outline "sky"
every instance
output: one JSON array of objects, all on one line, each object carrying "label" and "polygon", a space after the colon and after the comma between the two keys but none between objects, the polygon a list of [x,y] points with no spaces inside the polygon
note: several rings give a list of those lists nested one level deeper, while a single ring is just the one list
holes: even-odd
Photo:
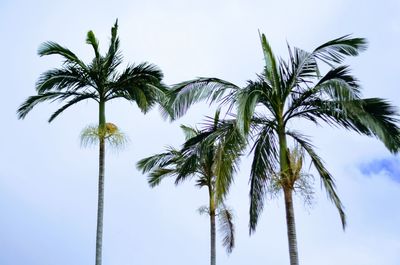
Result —
[{"label": "sky", "polygon": [[[374,1],[351,0],[256,1],[178,1],[75,1],[40,1],[0,0],[1,62],[0,66],[1,84],[0,110],[2,123],[0,137],[0,265],[65,265],[94,263],[97,196],[97,148],[81,148],[78,136],[83,128],[97,122],[97,106],[91,102],[82,103],[70,109],[49,125],[47,120],[58,103],[38,105],[23,121],[17,119],[16,109],[29,96],[35,93],[34,86],[40,74],[61,64],[58,57],[39,58],[37,48],[45,41],[55,41],[69,48],[84,60],[89,61],[93,55],[85,40],[87,30],[93,30],[100,41],[100,49],[107,49],[111,26],[118,17],[121,45],[125,64],[147,61],[156,64],[163,70],[167,85],[202,76],[214,76],[242,85],[262,70],[263,64],[258,29],[265,34],[277,55],[287,59],[286,42],[308,51],[331,39],[347,34],[368,39],[370,48],[358,57],[347,60],[363,87],[363,96],[388,98],[395,106],[400,106],[398,79],[399,74],[400,2],[396,0]],[[180,124],[194,125],[203,121],[205,115],[213,115],[213,108],[205,104],[197,104],[181,119],[172,123],[163,120],[156,109],[144,116],[135,105],[116,100],[107,105],[107,120],[116,124],[130,139],[128,146],[119,152],[106,152],[106,174],[103,264],[129,265],[134,264],[205,264],[209,262],[209,230],[207,217],[198,215],[196,209],[207,202],[207,194],[191,182],[175,187],[172,180],[168,180],[152,190],[147,184],[146,177],[136,170],[135,163],[142,158],[160,152],[166,145],[179,146],[184,138],[179,128]],[[295,206],[300,263],[310,265],[325,264],[396,265],[400,264],[400,176],[399,157],[390,154],[378,140],[326,126],[316,127],[300,122],[291,126],[310,136],[320,155],[335,178],[339,194],[344,204],[348,219],[348,228],[343,233],[337,212],[322,190],[317,177],[315,181],[315,197],[312,205],[306,205],[296,197]],[[237,245],[232,254],[227,255],[219,242],[217,246],[217,264],[289,264],[283,197],[267,200],[255,234],[248,237],[248,179],[251,156],[244,156],[227,202],[235,211]]]}]

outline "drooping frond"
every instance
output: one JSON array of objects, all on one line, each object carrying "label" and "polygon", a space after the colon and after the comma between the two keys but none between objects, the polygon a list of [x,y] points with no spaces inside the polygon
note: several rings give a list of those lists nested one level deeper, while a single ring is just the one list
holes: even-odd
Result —
[{"label": "drooping frond", "polygon": [[18,118],[21,119],[25,118],[28,113],[38,104],[47,101],[51,101],[51,102],[59,100],[61,101],[69,98],[70,97],[80,97],[83,95],[82,94],[70,92],[45,92],[47,93],[43,93],[33,96],[31,96],[23,102],[20,106],[17,111]]},{"label": "drooping frond", "polygon": [[307,153],[310,158],[313,165],[317,171],[321,179],[321,180],[329,199],[334,203],[339,213],[341,219],[343,230],[346,226],[346,218],[343,205],[339,197],[336,192],[336,188],[333,177],[330,173],[325,167],[323,162],[317,154],[316,154],[312,145],[306,137],[297,132],[293,131],[287,131],[286,133],[296,141]]},{"label": "drooping frond", "polygon": [[249,227],[249,232],[251,233],[255,231],[259,216],[263,209],[266,192],[266,187],[269,183],[269,179],[275,174],[277,165],[279,160],[278,159],[279,150],[278,149],[276,136],[275,136],[273,127],[267,125],[259,133],[252,149],[254,155],[250,175],[250,208],[249,212],[250,216]]},{"label": "drooping frond", "polygon": [[262,84],[256,82],[252,82],[250,80],[248,86],[238,92],[236,101],[237,109],[237,125],[239,129],[244,135],[248,134],[250,127],[252,117],[256,107],[259,102],[259,99],[263,93],[263,89]]},{"label": "drooping frond", "polygon": [[240,162],[240,158],[245,147],[245,140],[234,122],[227,121],[219,123],[215,129],[219,136],[215,146],[215,151],[213,160],[213,170],[215,177],[215,185],[216,201],[219,202],[224,200],[227,195],[233,180],[233,178],[237,171]]},{"label": "drooping frond", "polygon": [[77,95],[61,107],[51,115],[48,121],[48,122],[52,122],[55,118],[68,108],[72,106],[81,101],[88,99],[93,99],[97,101],[97,99],[94,94],[85,93],[83,94],[81,94]]},{"label": "drooping frond", "polygon": [[198,102],[205,100],[209,101],[210,104],[217,101],[224,102],[224,100],[229,101],[230,92],[238,89],[238,87],[232,83],[216,78],[203,78],[205,77],[196,79],[184,82],[174,85],[172,89],[170,105],[172,110],[174,114],[174,118],[178,118],[184,115],[190,106]]},{"label": "drooping frond", "polygon": [[219,233],[220,232],[221,233],[223,240],[222,238],[222,243],[228,253],[231,253],[235,245],[235,227],[233,221],[233,215],[232,210],[228,208],[223,204],[221,204],[218,209]]},{"label": "drooping frond", "polygon": [[113,84],[107,95],[107,100],[115,98],[124,98],[130,101],[134,101],[142,112],[146,113],[156,103],[160,102],[165,95],[166,90],[161,82],[163,75],[159,68],[157,66],[147,63],[140,63],[142,64],[128,66],[125,70]]},{"label": "drooping frond", "polygon": [[176,164],[178,164],[181,158],[181,155],[179,151],[171,147],[169,147],[166,152],[154,155],[140,160],[136,165],[138,169],[145,173],[149,172],[148,178],[149,186],[153,187],[157,186],[161,182],[163,178],[176,174]]},{"label": "drooping frond", "polygon": [[307,110],[299,115],[316,122],[319,120],[327,123],[333,126],[340,126],[346,129],[355,131],[358,133],[370,136],[374,136],[381,140],[390,151],[395,153],[399,151],[400,143],[399,130],[397,123],[399,122],[397,110],[385,100],[377,98],[368,98],[366,99],[361,99],[345,101],[328,101],[316,99],[307,103]]}]

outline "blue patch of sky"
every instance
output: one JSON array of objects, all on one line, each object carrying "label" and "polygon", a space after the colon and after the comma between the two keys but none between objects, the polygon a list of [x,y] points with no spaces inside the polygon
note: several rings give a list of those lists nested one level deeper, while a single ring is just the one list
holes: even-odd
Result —
[{"label": "blue patch of sky", "polygon": [[365,163],[360,166],[361,174],[369,176],[382,173],[387,175],[393,180],[400,183],[400,161],[397,159],[393,158],[387,159],[377,159],[372,161],[368,163]]}]

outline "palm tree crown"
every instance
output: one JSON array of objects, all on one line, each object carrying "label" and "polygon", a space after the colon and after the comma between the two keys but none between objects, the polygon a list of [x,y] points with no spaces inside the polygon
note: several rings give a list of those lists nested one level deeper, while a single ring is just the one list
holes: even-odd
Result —
[{"label": "palm tree crown", "polygon": [[[181,150],[170,147],[163,153],[154,155],[141,160],[137,163],[137,167],[144,173],[149,171],[148,180],[149,184],[152,188],[157,185],[166,177],[175,177],[175,184],[179,184],[189,178],[196,177],[196,185],[200,188],[207,187],[209,196],[209,205],[201,207],[199,213],[206,213],[210,216],[211,240],[211,265],[216,265],[215,234],[215,217],[218,216],[221,231],[223,235],[223,244],[228,252],[231,252],[234,246],[234,229],[231,210],[225,206],[224,199],[228,192],[232,176],[236,171],[239,160],[241,148],[236,148],[241,136],[237,130],[233,130],[234,124],[230,122],[223,121],[219,121],[219,110],[214,119],[202,130],[186,126],[181,126],[186,138],[186,142]],[[227,127],[231,128],[227,134],[214,137],[210,137],[219,127]]]},{"label": "palm tree crown", "polygon": [[64,60],[61,67],[49,70],[43,73],[36,84],[37,95],[29,97],[20,107],[17,112],[20,119],[24,118],[38,103],[49,101],[61,101],[66,103],[53,113],[49,118],[49,122],[53,121],[62,112],[73,105],[87,99],[92,99],[101,105],[110,100],[118,98],[122,98],[136,103],[140,110],[145,113],[158,102],[162,102],[166,91],[166,87],[161,82],[163,75],[160,69],[156,66],[146,62],[136,65],[133,64],[128,66],[120,73],[118,69],[122,62],[122,55],[120,51],[120,42],[117,34],[118,24],[117,20],[111,30],[111,38],[109,48],[105,55],[101,55],[99,49],[99,43],[92,31],[87,32],[86,43],[92,46],[95,56],[91,62],[86,64],[81,60],[70,50],[54,42],[49,41],[42,44],[38,51],[39,56],[51,55],[55,54],[61,56]]}]

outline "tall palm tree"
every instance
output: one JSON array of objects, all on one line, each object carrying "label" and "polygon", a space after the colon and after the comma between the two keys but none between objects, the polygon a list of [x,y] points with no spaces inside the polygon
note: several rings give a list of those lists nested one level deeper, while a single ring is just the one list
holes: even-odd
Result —
[{"label": "tall palm tree", "polygon": [[215,129],[222,126],[232,128],[232,123],[218,121],[219,113],[218,111],[210,126],[201,131],[195,128],[185,126],[181,126],[186,138],[186,142],[181,150],[170,147],[163,153],[158,154],[142,159],[137,163],[137,167],[144,173],[149,172],[148,179],[149,185],[153,187],[157,186],[166,177],[175,177],[175,184],[179,184],[192,177],[196,177],[196,184],[199,188],[206,187],[208,190],[208,206],[204,206],[199,209],[200,213],[205,213],[209,215],[210,221],[210,265],[216,265],[216,216],[219,220],[220,230],[223,235],[223,244],[226,248],[227,252],[230,253],[234,246],[234,229],[231,210],[225,206],[224,199],[228,192],[230,184],[225,182],[226,180],[230,181],[236,169],[240,154],[240,148],[235,148],[241,137],[240,133],[236,130],[229,130],[227,134],[212,138],[207,136],[213,133]]},{"label": "tall palm tree", "polygon": [[91,63],[85,63],[70,50],[54,42],[49,41],[42,44],[38,51],[39,56],[58,55],[64,60],[61,67],[49,70],[40,75],[36,85],[37,94],[28,98],[19,108],[17,112],[19,118],[23,119],[38,103],[60,101],[65,103],[49,117],[49,122],[51,122],[68,108],[82,101],[89,99],[98,103],[99,111],[98,135],[99,145],[99,174],[98,197],[97,229],[96,238],[96,265],[101,265],[102,259],[103,214],[104,206],[104,177],[105,155],[105,140],[111,134],[106,122],[105,107],[106,103],[114,99],[121,98],[135,103],[144,114],[156,104],[164,101],[166,89],[161,82],[163,75],[158,67],[147,62],[136,65],[128,65],[122,72],[118,71],[122,61],[122,55],[119,47],[120,43],[117,33],[118,25],[117,20],[111,30],[111,38],[109,47],[105,55],[101,55],[99,49],[99,43],[92,31],[87,32],[86,43],[92,46],[95,55]]},{"label": "tall palm tree", "polygon": [[[341,65],[346,56],[355,56],[366,49],[366,40],[362,38],[352,38],[348,35],[326,42],[311,52],[288,46],[289,60],[276,58],[263,33],[260,37],[265,61],[264,71],[253,81],[248,81],[246,86],[241,88],[230,82],[214,78],[200,78],[176,84],[173,107],[176,115],[182,115],[193,103],[203,100],[228,104],[230,108],[236,106],[236,123],[239,129],[252,143],[253,158],[250,175],[250,220],[249,225],[250,233],[255,231],[259,215],[262,211],[267,190],[273,176],[278,172],[282,181],[290,175],[290,159],[287,139],[291,138],[305,151],[319,175],[328,196],[338,209],[343,228],[347,225],[342,203],[337,194],[333,177],[315,151],[308,137],[293,129],[300,119],[311,121],[317,125],[324,123],[334,127],[339,127],[369,136],[373,136],[382,141],[390,152],[398,152],[400,145],[397,110],[385,100],[378,98],[361,98],[361,88],[357,81],[350,73],[348,66]],[[299,264],[298,257],[293,200],[294,186],[288,183],[283,188],[286,213],[288,242],[291,265]],[[319,67],[321,61],[331,67],[325,74],[321,75]]]}]

